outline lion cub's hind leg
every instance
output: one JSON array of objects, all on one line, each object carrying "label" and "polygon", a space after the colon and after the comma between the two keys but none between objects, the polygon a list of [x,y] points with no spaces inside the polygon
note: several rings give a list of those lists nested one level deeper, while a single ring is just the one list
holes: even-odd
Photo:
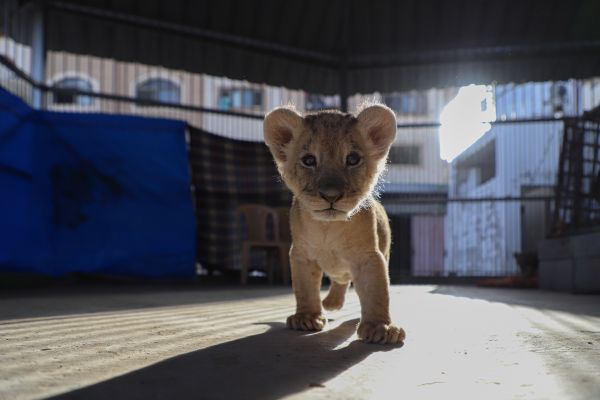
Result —
[{"label": "lion cub's hind leg", "polygon": [[345,299],[345,295],[350,282],[343,283],[339,283],[332,280],[328,295],[325,298],[322,302],[324,309],[329,311],[333,311],[341,309],[344,303]]}]

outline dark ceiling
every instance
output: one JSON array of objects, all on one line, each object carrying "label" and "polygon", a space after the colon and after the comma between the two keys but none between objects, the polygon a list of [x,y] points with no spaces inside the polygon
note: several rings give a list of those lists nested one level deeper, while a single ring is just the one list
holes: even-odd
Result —
[{"label": "dark ceiling", "polygon": [[600,0],[502,0],[492,1],[470,0],[423,0],[399,1],[377,0],[304,0],[300,1],[236,0],[75,0],[71,1],[47,1],[47,48],[144,63],[300,89],[318,93],[340,93],[345,86],[347,94],[463,85],[470,83],[513,82],[568,79],[600,75]]}]

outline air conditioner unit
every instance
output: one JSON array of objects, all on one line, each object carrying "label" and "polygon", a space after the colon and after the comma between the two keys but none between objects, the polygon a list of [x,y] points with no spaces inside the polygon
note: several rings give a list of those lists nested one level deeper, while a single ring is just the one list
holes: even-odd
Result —
[{"label": "air conditioner unit", "polygon": [[559,113],[560,114],[564,113],[566,107],[568,103],[569,92],[566,84],[562,83],[554,83],[551,88],[551,97],[550,101],[552,109],[555,114]]}]

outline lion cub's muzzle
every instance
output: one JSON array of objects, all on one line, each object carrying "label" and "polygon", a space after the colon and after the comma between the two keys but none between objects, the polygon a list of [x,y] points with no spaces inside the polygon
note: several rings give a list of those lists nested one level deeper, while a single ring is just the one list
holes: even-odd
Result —
[{"label": "lion cub's muzzle", "polygon": [[317,180],[317,187],[319,196],[326,201],[327,201],[332,208],[334,204],[344,196],[345,186],[343,179],[335,175],[325,175]]}]

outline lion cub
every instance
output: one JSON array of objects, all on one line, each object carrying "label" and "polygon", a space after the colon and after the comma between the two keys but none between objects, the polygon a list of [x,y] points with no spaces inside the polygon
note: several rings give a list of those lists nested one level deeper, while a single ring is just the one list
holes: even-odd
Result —
[{"label": "lion cub", "polygon": [[[358,329],[358,337],[365,342],[380,343],[399,343],[406,337],[403,329],[392,325],[389,310],[389,288],[388,267],[390,243],[390,227],[384,208],[371,194],[384,167],[389,149],[396,136],[396,122],[394,113],[386,106],[377,104],[362,109],[356,116],[335,111],[324,111],[302,117],[292,108],[277,108],[267,115],[264,122],[264,137],[284,181],[294,196],[290,216],[293,243],[290,254],[292,281],[297,304],[296,313],[287,319],[288,327],[299,330],[322,330],[327,321],[322,310],[336,310],[342,308],[347,287],[353,282],[361,303],[361,319]],[[321,302],[319,292],[324,271],[330,278],[332,283],[327,297]]]}]

